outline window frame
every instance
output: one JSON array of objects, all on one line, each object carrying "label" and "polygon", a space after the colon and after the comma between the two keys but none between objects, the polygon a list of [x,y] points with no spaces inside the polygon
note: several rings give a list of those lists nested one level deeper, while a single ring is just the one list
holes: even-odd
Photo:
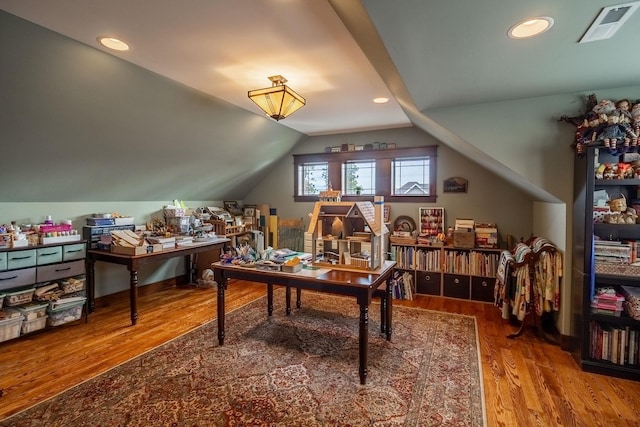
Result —
[{"label": "window frame", "polygon": [[[435,203],[437,199],[437,145],[402,148],[359,151],[348,151],[293,155],[294,161],[294,202],[314,202],[318,200],[317,196],[298,196],[298,166],[308,163],[328,162],[329,166],[328,171],[328,178],[333,189],[343,192],[342,183],[342,164],[348,161],[359,160],[376,160],[376,195],[384,196],[386,202],[425,203]],[[424,196],[408,196],[392,195],[393,184],[391,179],[393,174],[392,165],[394,159],[425,157],[430,157],[429,172],[429,194]],[[342,194],[342,200],[347,201],[373,200],[373,195],[352,195]]]}]

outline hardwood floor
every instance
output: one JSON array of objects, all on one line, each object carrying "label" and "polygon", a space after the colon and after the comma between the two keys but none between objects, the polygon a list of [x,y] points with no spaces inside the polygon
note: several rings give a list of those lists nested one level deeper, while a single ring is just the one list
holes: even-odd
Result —
[{"label": "hardwood floor", "polygon": [[[397,304],[475,316],[478,322],[488,426],[637,426],[640,421],[640,383],[582,372],[570,354],[541,340],[531,330],[514,340],[505,337],[516,329],[500,318],[499,310],[492,305],[452,299],[419,296],[413,301],[393,301]],[[139,296],[139,323],[132,328],[129,317],[128,293],[120,293],[97,300],[96,312],[90,315],[88,324],[82,321],[0,344],[0,388],[3,392],[0,402],[0,420],[103,372],[137,355],[147,351],[214,318],[216,313],[214,288],[171,287]],[[227,310],[235,309],[266,293],[264,285],[238,281],[231,284],[227,293]]]}]

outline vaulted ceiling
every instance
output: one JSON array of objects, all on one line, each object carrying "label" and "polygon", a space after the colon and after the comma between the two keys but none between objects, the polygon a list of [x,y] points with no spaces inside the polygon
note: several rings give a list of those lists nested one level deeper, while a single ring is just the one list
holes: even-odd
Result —
[{"label": "vaulted ceiling", "polygon": [[[640,13],[634,13],[611,39],[582,44],[578,42],[603,7],[618,4],[611,0],[524,1],[420,0],[387,1],[383,0],[236,0],[232,1],[196,0],[177,2],[166,0],[83,0],[0,0],[0,9],[58,33],[258,115],[263,113],[247,98],[247,91],[271,85],[267,77],[278,73],[286,77],[290,86],[307,99],[307,106],[277,124],[310,136],[409,126],[438,109],[635,85],[639,84],[640,55],[635,54],[640,43]],[[518,21],[538,16],[552,16],[556,24],[547,32],[533,39],[515,40],[507,36],[508,29]],[[97,43],[98,35],[117,36],[132,45],[129,52],[111,52]],[[419,126],[438,135],[428,119]],[[373,104],[372,98],[389,97],[387,104]],[[281,156],[284,152],[273,149],[272,156]]]},{"label": "vaulted ceiling", "polygon": [[[638,84],[639,55],[633,55],[639,43],[640,13],[634,14],[611,39],[583,44],[577,43],[603,7],[617,4],[616,0],[471,1],[409,0],[394,2],[379,0],[335,0],[331,1],[283,0],[242,0],[226,1],[192,0],[178,3],[166,0],[112,0],[107,2],[92,0],[0,0],[1,9],[194,88],[256,113],[261,112],[247,97],[248,90],[270,86],[268,75],[281,74],[289,80],[288,84],[307,99],[307,106],[281,124],[310,135],[409,125],[409,120],[396,100],[399,88],[390,86],[393,76],[380,75],[379,61],[363,44],[376,44],[366,32],[372,24],[412,101],[420,112],[430,109]],[[528,40],[514,40],[507,37],[507,30],[518,21],[537,16],[551,16],[556,24],[541,36]],[[128,42],[132,50],[122,53],[110,51],[96,43],[99,35],[117,36]],[[372,104],[374,97],[388,97],[392,101],[383,105]]]}]

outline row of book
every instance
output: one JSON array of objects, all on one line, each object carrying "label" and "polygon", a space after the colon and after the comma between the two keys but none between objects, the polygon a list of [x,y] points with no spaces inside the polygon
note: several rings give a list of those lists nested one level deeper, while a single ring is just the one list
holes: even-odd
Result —
[{"label": "row of book", "polygon": [[425,271],[440,272],[442,267],[441,254],[440,249],[432,250],[425,249],[408,246],[392,246],[392,259],[395,259],[397,268],[404,269],[415,269]]},{"label": "row of book", "polygon": [[392,281],[393,298],[400,299],[413,300],[413,276],[411,273],[407,272],[402,273],[396,270],[394,273]]},{"label": "row of book", "polygon": [[640,337],[640,332],[637,328],[626,326],[611,325],[594,321],[590,321],[590,356],[592,359],[608,361],[615,364],[624,365],[638,365],[639,361],[638,357]]},{"label": "row of book", "polygon": [[445,259],[444,272],[455,274],[465,274],[489,277],[495,277],[499,259],[499,254],[495,253],[487,253],[471,251],[472,252],[460,251],[445,251]]},{"label": "row of book", "polygon": [[489,253],[473,251],[466,251],[444,250],[444,258],[440,249],[429,249],[417,248],[410,246],[392,246],[392,258],[396,261],[398,269],[414,269],[422,271],[441,272],[444,267],[444,272],[456,274],[465,274],[489,277],[495,277],[496,272],[499,259],[499,253]]}]

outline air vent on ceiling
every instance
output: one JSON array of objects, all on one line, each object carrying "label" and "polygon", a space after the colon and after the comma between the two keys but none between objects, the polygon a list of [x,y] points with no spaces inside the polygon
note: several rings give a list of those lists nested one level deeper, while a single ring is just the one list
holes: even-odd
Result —
[{"label": "air vent on ceiling", "polygon": [[587,31],[580,40],[581,43],[607,39],[613,36],[623,24],[633,13],[640,5],[640,1],[628,3],[603,8],[598,16]]}]

